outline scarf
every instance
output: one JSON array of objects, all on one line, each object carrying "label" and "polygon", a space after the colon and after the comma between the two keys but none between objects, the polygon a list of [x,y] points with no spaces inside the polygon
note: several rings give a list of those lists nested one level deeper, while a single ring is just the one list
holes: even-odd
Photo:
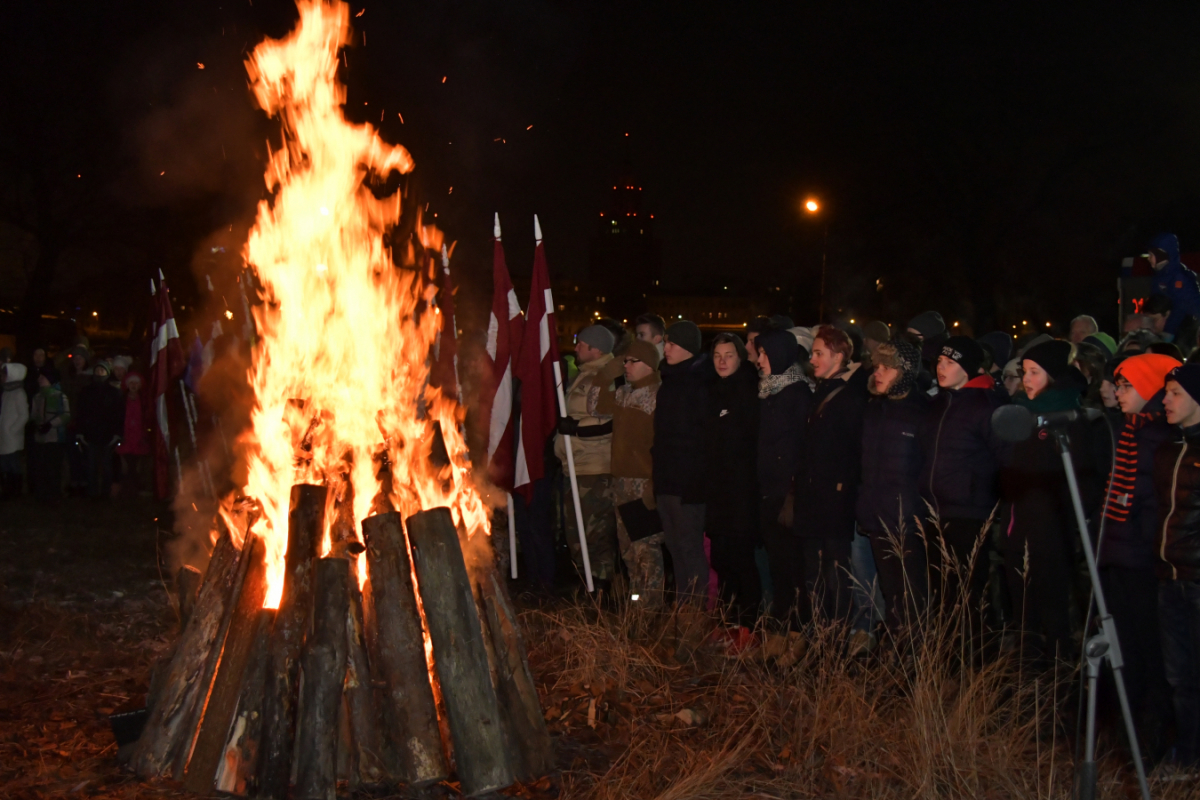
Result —
[{"label": "scarf", "polygon": [[758,398],[763,399],[775,395],[788,386],[801,381],[808,382],[811,390],[813,388],[804,372],[802,362],[795,362],[782,373],[759,377]]},{"label": "scarf", "polygon": [[1138,444],[1134,433],[1147,424],[1164,417],[1164,412],[1159,411],[1124,415],[1126,420],[1117,440],[1116,465],[1110,476],[1106,494],[1105,515],[1107,519],[1117,522],[1124,522],[1128,520],[1136,485],[1136,479],[1138,456]]}]

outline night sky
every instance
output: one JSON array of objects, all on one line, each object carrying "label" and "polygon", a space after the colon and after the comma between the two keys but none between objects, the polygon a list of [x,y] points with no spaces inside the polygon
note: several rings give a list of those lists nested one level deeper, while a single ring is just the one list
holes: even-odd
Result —
[{"label": "night sky", "polygon": [[[624,160],[629,158],[662,242],[665,291],[698,294],[725,285],[746,295],[784,285],[776,303],[805,323],[815,318],[822,240],[827,223],[832,305],[898,323],[930,306],[983,330],[1028,318],[1064,325],[1075,313],[1092,312],[1113,329],[1118,263],[1162,229],[1179,233],[1185,251],[1200,251],[1200,11],[1196,4],[968,4],[945,5],[826,3],[768,5],[516,2],[370,3],[354,22],[357,44],[346,52],[347,115],[380,124],[384,137],[408,146],[418,165],[408,184],[459,246],[454,263],[467,294],[490,292],[491,214],[500,211],[511,271],[527,274],[532,260],[532,214],[540,214],[553,274],[583,278],[599,212]],[[247,93],[243,57],[264,35],[283,36],[296,20],[287,0],[225,2],[15,3],[7,7],[0,56],[5,62],[0,130],[0,256],[3,302],[23,305],[25,322],[53,306],[85,301],[113,311],[143,306],[148,277],[163,268],[183,302],[198,295],[192,276],[218,246],[236,253],[261,195],[265,142],[278,134]],[[803,217],[799,206],[808,194],[820,197],[827,211],[819,221]]]}]

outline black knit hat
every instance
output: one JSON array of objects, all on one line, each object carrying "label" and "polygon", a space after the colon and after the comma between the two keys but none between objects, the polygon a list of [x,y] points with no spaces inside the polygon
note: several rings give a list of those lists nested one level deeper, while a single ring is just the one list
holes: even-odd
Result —
[{"label": "black knit hat", "polygon": [[927,339],[945,332],[946,328],[944,320],[940,313],[935,311],[927,311],[916,316],[909,321],[906,328],[917,331],[922,337]]},{"label": "black knit hat", "polygon": [[1200,403],[1200,364],[1185,364],[1171,370],[1167,375],[1165,381],[1178,383],[1196,402]]},{"label": "black knit hat", "polygon": [[1036,345],[1026,350],[1022,356],[1022,360],[1031,360],[1038,364],[1051,378],[1056,380],[1063,377],[1071,367],[1074,353],[1074,348],[1071,343],[1063,340],[1053,340]]},{"label": "black knit hat", "polygon": [[985,358],[983,350],[976,341],[966,336],[952,336],[944,344],[940,355],[947,357],[958,364],[964,371],[970,380],[978,375]]},{"label": "black knit hat", "polygon": [[1002,331],[994,331],[979,338],[977,342],[991,348],[994,358],[994,362],[1002,367],[1009,361],[1011,356],[1013,339],[1010,334]]},{"label": "black knit hat", "polygon": [[683,320],[670,325],[666,330],[666,340],[695,355],[701,352],[702,345],[700,332],[695,323],[688,320]]},{"label": "black knit hat", "polygon": [[789,368],[796,362],[800,348],[795,336],[788,330],[779,330],[759,335],[755,340],[755,347],[766,353],[770,366],[771,374],[776,375],[781,374]]}]

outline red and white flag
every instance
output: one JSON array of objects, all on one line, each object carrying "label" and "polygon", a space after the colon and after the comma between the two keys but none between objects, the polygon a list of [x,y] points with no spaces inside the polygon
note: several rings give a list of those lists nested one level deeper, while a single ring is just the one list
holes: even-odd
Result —
[{"label": "red and white flag", "polygon": [[155,484],[158,497],[164,500],[170,493],[169,466],[171,460],[170,449],[170,431],[167,409],[171,388],[183,373],[186,367],[186,360],[171,306],[168,287],[160,269],[158,290],[151,279],[152,303],[148,388],[155,404]]},{"label": "red and white flag", "polygon": [[544,450],[547,439],[556,430],[558,414],[553,366],[559,357],[553,300],[540,225],[536,216],[534,220],[536,245],[530,297],[526,313],[526,328],[515,370],[515,376],[521,383],[521,403],[520,432],[516,459],[514,485],[527,499],[531,498],[533,482],[545,475]]},{"label": "red and white flag", "polygon": [[492,366],[491,382],[484,387],[481,407],[489,423],[488,450],[488,477],[495,485],[511,492],[514,487],[515,454],[514,450],[515,424],[513,416],[513,362],[520,350],[525,321],[507,268],[502,244],[499,219],[497,213],[494,221],[493,302],[488,324],[486,350]]}]

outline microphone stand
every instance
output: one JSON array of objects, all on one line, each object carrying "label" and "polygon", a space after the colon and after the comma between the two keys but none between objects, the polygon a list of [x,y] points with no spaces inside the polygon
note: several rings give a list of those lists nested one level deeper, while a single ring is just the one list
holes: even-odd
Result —
[{"label": "microphone stand", "polygon": [[1141,793],[1143,800],[1150,800],[1150,794],[1123,677],[1124,664],[1115,623],[1108,611],[1088,530],[1070,450],[1069,441],[1065,426],[1049,427],[1062,459],[1098,612],[1099,632],[1087,639],[1084,645],[1084,651],[1087,661],[1087,679],[1088,691],[1086,739],[1084,757],[1077,770],[1077,800],[1095,800],[1097,783],[1096,740],[1096,711],[1098,682],[1102,661],[1107,660],[1113,673],[1122,714]]}]

